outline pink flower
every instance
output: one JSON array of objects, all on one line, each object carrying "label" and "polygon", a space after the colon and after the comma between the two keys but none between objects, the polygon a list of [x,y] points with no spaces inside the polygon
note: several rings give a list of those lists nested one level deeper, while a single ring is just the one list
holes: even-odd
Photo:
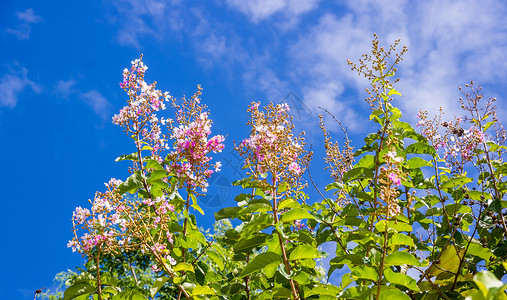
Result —
[{"label": "pink flower", "polygon": [[290,111],[290,108],[288,104],[286,103],[282,103],[284,104],[279,104],[278,107],[279,109],[279,113],[284,113],[282,112]]},{"label": "pink flower", "polygon": [[151,268],[153,272],[160,272],[160,268],[159,270],[158,267],[156,265],[152,265]]},{"label": "pink flower", "polygon": [[150,249],[154,252],[159,253],[166,249],[165,245],[163,245],[159,243],[155,243]]},{"label": "pink flower", "polygon": [[401,185],[401,180],[396,173],[390,173],[388,176],[388,177],[394,184],[398,186]]},{"label": "pink flower", "polygon": [[292,173],[293,172],[298,175],[301,173],[301,169],[299,165],[295,162],[293,162],[289,165],[289,169]]},{"label": "pink flower", "polygon": [[79,224],[84,224],[86,220],[87,217],[91,215],[89,210],[85,208],[77,207],[74,212],[73,215],[73,220],[77,222]]},{"label": "pink flower", "polygon": [[398,157],[396,152],[394,151],[389,151],[386,155],[392,159],[395,163],[399,163],[403,162],[403,158],[402,157]]},{"label": "pink flower", "polygon": [[172,244],[173,244],[174,240],[173,242],[173,234],[168,231],[167,230],[166,236],[168,240],[169,243]]},{"label": "pink flower", "polygon": [[143,204],[150,206],[152,206],[154,203],[151,198],[146,198],[148,199],[143,199]]},{"label": "pink flower", "polygon": [[75,252],[75,251],[80,249],[80,246],[78,242],[74,240],[70,240],[67,245],[68,248],[72,248],[72,251]]}]

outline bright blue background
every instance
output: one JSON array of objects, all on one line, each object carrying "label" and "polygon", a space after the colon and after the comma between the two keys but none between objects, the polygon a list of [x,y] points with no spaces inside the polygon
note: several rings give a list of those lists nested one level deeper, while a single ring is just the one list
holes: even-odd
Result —
[{"label": "bright blue background", "polygon": [[[246,107],[251,101],[280,102],[285,98],[300,109],[293,109],[297,130],[305,130],[316,154],[311,170],[321,189],[330,180],[326,172],[322,172],[322,138],[317,126],[317,105],[327,108],[348,127],[350,135],[360,144],[360,137],[371,130],[367,125],[368,106],[363,102],[365,81],[349,70],[345,59],[357,60],[360,54],[369,51],[373,32],[379,33],[384,45],[399,37],[410,49],[400,68],[401,81],[398,90],[405,96],[396,102],[404,111],[406,120],[413,121],[420,106],[434,112],[442,105],[451,115],[457,111],[458,86],[473,79],[484,86],[487,96],[498,97],[499,112],[504,112],[504,101],[507,58],[507,25],[505,1],[386,1],[295,1],[283,0],[171,1],[154,0],[72,1],[3,1],[0,5],[0,155],[3,159],[0,182],[3,216],[0,223],[2,233],[1,246],[0,299],[33,299],[33,292],[41,286],[52,286],[52,279],[57,272],[78,266],[83,259],[65,247],[71,236],[71,215],[75,206],[87,206],[87,200],[112,177],[126,179],[128,163],[114,163],[117,156],[131,151],[133,146],[120,128],[111,124],[111,117],[125,104],[126,96],[119,86],[122,70],[142,53],[148,67],[147,80],[159,82],[158,87],[174,96],[192,95],[199,82],[204,88],[203,101],[209,105],[214,122],[213,134],[228,134],[227,147],[219,159],[234,159],[230,154],[233,140],[240,141],[248,134]],[[235,205],[230,195],[220,203],[205,206],[207,215],[200,220],[204,227],[211,226],[216,205]],[[239,163],[224,166],[223,174],[229,181],[236,179],[234,169]],[[212,193],[220,193],[216,184]]]}]

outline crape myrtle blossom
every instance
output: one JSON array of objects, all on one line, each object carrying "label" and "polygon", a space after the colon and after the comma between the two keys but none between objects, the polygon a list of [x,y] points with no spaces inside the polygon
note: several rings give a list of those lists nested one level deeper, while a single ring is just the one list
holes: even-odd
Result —
[{"label": "crape myrtle blossom", "polygon": [[[126,132],[136,139],[136,145],[140,150],[146,144],[152,152],[152,156],[157,157],[161,150],[169,148],[166,140],[162,133],[159,123],[162,123],[156,114],[158,112],[166,109],[165,102],[170,101],[171,97],[168,92],[163,92],[155,88],[156,82],[149,84],[144,81],[145,72],[148,68],[142,61],[142,55],[141,58],[131,62],[132,65],[130,69],[124,69],[123,74],[123,80],[119,86],[126,91],[129,96],[128,105],[122,108],[119,113],[113,116],[113,123],[124,127]],[[173,121],[164,119],[164,123]]]},{"label": "crape myrtle blossom", "polygon": [[[74,250],[93,258],[96,253],[107,253],[116,254],[131,250],[139,250],[152,256],[154,270],[163,270],[170,272],[170,266],[178,263],[171,255],[181,256],[173,250],[181,246],[174,242],[179,236],[186,233],[186,221],[182,227],[180,213],[186,207],[182,204],[179,190],[184,186],[188,195],[199,196],[195,189],[200,187],[204,193],[208,185],[207,180],[215,172],[219,172],[222,164],[218,162],[212,163],[211,153],[218,153],[223,150],[225,137],[221,135],[211,135],[212,122],[205,105],[200,103],[201,88],[189,99],[183,97],[181,103],[167,93],[156,89],[156,82],[150,84],[144,81],[147,67],[139,58],[131,62],[131,68],[123,70],[123,80],[119,85],[128,95],[127,105],[120,110],[113,118],[113,123],[122,126],[127,134],[134,140],[137,151],[122,158],[132,160],[134,164],[128,169],[132,175],[125,182],[113,178],[105,185],[107,190],[103,193],[97,192],[93,200],[89,200],[91,209],[77,207],[73,214],[73,238],[67,245]],[[175,112],[174,120],[163,116],[168,100]],[[130,186],[135,181],[137,194],[131,195],[126,192],[125,188]]]},{"label": "crape myrtle blossom", "polygon": [[[382,211],[387,219],[394,217],[401,213],[401,208],[398,203],[399,192],[398,187],[402,185],[402,181],[405,180],[407,175],[402,171],[402,167],[400,166],[404,161],[403,157],[398,156],[395,145],[398,143],[398,139],[389,135],[389,139],[387,141],[387,146],[389,150],[383,157],[385,160],[385,165],[380,168],[379,182],[381,182],[379,198],[383,200],[384,207]],[[387,134],[391,133],[389,130]]]},{"label": "crape myrtle blossom", "polygon": [[389,179],[397,186],[401,185],[401,177],[400,179],[396,173],[390,173],[388,176]]},{"label": "crape myrtle blossom", "polygon": [[446,162],[447,167],[457,172],[462,172],[464,164],[472,160],[476,154],[475,150],[486,141],[486,137],[479,127],[472,126],[468,129],[464,129],[463,123],[464,119],[460,116],[455,117],[454,121],[441,121],[441,115],[437,116],[432,120],[428,119],[427,112],[420,111],[417,117],[421,119],[418,124],[421,128],[423,134],[437,150],[442,149],[443,154],[443,158]]},{"label": "crape myrtle blossom", "polygon": [[[98,192],[91,202],[92,206],[91,211],[85,208],[77,207],[73,214],[73,224],[74,238],[66,245],[76,251],[89,255],[94,248],[100,246],[103,252],[117,253],[121,249],[133,249],[140,244],[150,251],[154,249],[161,250],[162,240],[169,245],[173,243],[173,234],[169,232],[168,223],[177,219],[175,208],[165,195],[151,199],[128,201],[118,191],[118,187],[122,184],[120,180],[113,179],[106,184],[107,191],[103,193]],[[152,245],[153,239],[144,235],[143,231],[138,229],[141,224],[147,224],[149,229],[157,229],[164,233],[165,238]],[[145,238],[144,242],[131,243],[132,240],[141,240]],[[80,237],[77,232],[84,232]],[[141,203],[144,207],[139,206]]]},{"label": "crape myrtle blossom", "polygon": [[253,102],[249,107],[248,111],[251,115],[250,119],[247,124],[252,127],[249,137],[243,140],[237,148],[241,156],[245,158],[245,165],[250,168],[252,174],[267,173],[271,173],[271,184],[275,185],[280,182],[285,180],[290,184],[298,181],[303,173],[309,160],[311,154],[307,154],[303,148],[304,142],[303,134],[298,137],[294,137],[292,133],[293,128],[292,119],[288,113],[291,108],[286,104],[270,105],[266,107],[264,111],[259,110],[260,103]]},{"label": "crape myrtle blossom", "polygon": [[474,150],[481,144],[486,140],[484,133],[475,127],[472,126],[469,130],[457,131],[456,136],[451,136],[448,147],[445,147],[445,154],[444,159],[461,157],[462,162],[470,161],[474,154]]},{"label": "crape myrtle blossom", "polygon": [[[89,201],[92,205],[91,211],[85,208],[77,207],[73,213],[73,224],[74,238],[69,242],[67,246],[78,252],[87,253],[95,246],[104,244],[108,246],[112,246],[121,240],[121,232],[125,231],[126,227],[126,221],[117,210],[123,210],[123,206],[115,205],[122,197],[115,191],[122,182],[113,178],[109,182],[105,184],[108,190],[103,193],[96,193],[95,198]],[[86,232],[80,238],[77,233],[80,229]]]},{"label": "crape myrtle blossom", "polygon": [[169,128],[172,133],[170,137],[174,142],[173,150],[169,154],[167,158],[168,163],[165,168],[169,172],[176,174],[177,177],[187,184],[190,189],[195,190],[196,187],[200,187],[204,193],[208,185],[207,180],[214,172],[219,172],[221,165],[220,161],[211,165],[211,153],[220,153],[224,148],[225,137],[222,135],[215,135],[210,137],[212,122],[207,111],[205,111],[206,106],[200,103],[200,97],[202,89],[199,85],[198,90],[190,99],[182,98],[183,103],[180,105],[173,99],[173,106],[176,110],[176,123],[169,123]]}]

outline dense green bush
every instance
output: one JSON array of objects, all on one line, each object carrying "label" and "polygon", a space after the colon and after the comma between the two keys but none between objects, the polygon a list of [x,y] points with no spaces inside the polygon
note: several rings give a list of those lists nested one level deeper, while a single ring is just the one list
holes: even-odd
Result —
[{"label": "dense green bush", "polygon": [[[261,106],[257,102],[249,106],[251,133],[236,149],[243,159],[247,177],[234,182],[244,190],[234,198],[238,203],[215,213],[218,228],[213,235],[200,231],[192,211],[203,212],[197,201],[207,190],[207,180],[222,164],[211,162],[210,153],[223,150],[224,135],[211,136],[211,120],[205,105],[200,102],[201,89],[189,99],[177,100],[144,81],[145,67],[141,59],[132,62],[132,68],[124,70],[121,86],[129,96],[128,104],[113,119],[134,141],[137,151],[116,159],[132,161],[130,176],[124,181],[113,179],[106,185],[107,191],[97,193],[90,209],[78,207],[73,215],[74,237],[68,245],[86,256],[89,263],[77,274],[69,274],[64,299],[183,299],[461,299],[504,299],[506,286],[500,280],[507,273],[507,227],[504,219],[507,165],[503,160],[505,134],[495,115],[494,99],[484,99],[480,89],[468,83],[460,100],[465,116],[447,120],[442,113],[431,119],[426,112],[420,112],[416,129],[400,119],[402,114],[392,97],[402,96],[395,88],[396,68],[406,50],[397,51],[398,41],[387,49],[381,48],[375,35],[371,54],[363,56],[358,64],[350,63],[352,69],[370,81],[367,100],[371,109],[370,119],[373,132],[365,137],[363,146],[355,150],[347,136],[342,147],[332,141],[321,118],[321,125],[325,138],[326,157],[332,180],[325,190],[334,192],[335,198],[308,199],[304,176],[313,154],[305,149],[304,135],[294,135],[288,104]],[[328,255],[318,247],[328,241],[336,245],[336,253],[325,268],[317,267],[317,260]],[[166,102],[176,112],[173,119],[162,119],[158,114],[165,110]],[[342,274],[340,283],[336,285],[327,281],[334,271]]]}]

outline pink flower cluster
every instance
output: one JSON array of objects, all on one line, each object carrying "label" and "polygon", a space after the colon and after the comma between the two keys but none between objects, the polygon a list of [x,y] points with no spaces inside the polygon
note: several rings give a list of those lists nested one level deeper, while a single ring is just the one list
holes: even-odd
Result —
[{"label": "pink flower cluster", "polygon": [[[249,123],[253,128],[249,137],[243,140],[239,146],[245,154],[248,152],[246,163],[255,166],[257,172],[262,173],[277,170],[277,176],[282,175],[286,170],[293,175],[302,175],[302,170],[299,156],[303,150],[297,139],[292,139],[292,135],[291,131],[293,127],[289,114],[290,108],[288,104],[271,105],[266,112],[259,111],[260,103],[253,102],[250,106],[248,110],[252,115],[251,120]],[[277,178],[273,178],[274,183]]]},{"label": "pink flower cluster", "polygon": [[[109,182],[105,184],[108,189],[105,193],[97,193],[91,204],[92,204],[91,211],[85,208],[77,207],[73,213],[72,219],[74,226],[74,238],[66,245],[74,250],[73,251],[85,252],[90,250],[96,245],[105,243],[109,245],[118,242],[117,237],[119,236],[116,228],[120,228],[122,232],[126,230],[126,219],[118,213],[124,209],[123,205],[115,207],[110,200],[115,197],[115,190],[123,181],[112,178]],[[86,231],[82,236],[77,237],[77,226]]]},{"label": "pink flower cluster", "polygon": [[390,173],[388,176],[389,179],[397,186],[401,185],[401,178],[395,173]]},{"label": "pink flower cluster", "polygon": [[[224,143],[225,137],[221,135],[216,135],[210,138],[211,130],[211,121],[207,112],[201,112],[194,121],[174,127],[171,138],[175,140],[175,145],[174,149],[171,153],[173,163],[165,168],[170,172],[174,172],[178,177],[183,178],[193,186],[207,187],[207,180],[214,171],[219,171],[221,166],[220,162],[215,163],[214,170],[207,168],[212,158],[207,154],[221,152],[224,148]],[[183,119],[179,117],[176,119]]]},{"label": "pink flower cluster", "polygon": [[445,154],[444,159],[455,159],[460,157],[463,163],[464,162],[471,160],[474,154],[474,150],[482,143],[485,141],[485,136],[483,132],[475,127],[472,127],[468,130],[464,130],[462,134],[458,135],[457,137],[451,136],[449,145],[446,145],[445,150]]},{"label": "pink flower cluster", "polygon": [[75,211],[73,212],[73,216],[72,220],[76,222],[78,224],[84,224],[87,218],[91,215],[89,210],[85,208],[84,209],[79,206],[80,207],[76,207]]},{"label": "pink flower cluster", "polygon": [[113,123],[124,127],[127,132],[137,137],[137,145],[140,149],[145,144],[150,146],[152,150],[152,155],[155,156],[162,149],[167,149],[168,146],[163,137],[159,123],[163,123],[154,113],[167,109],[164,102],[172,99],[167,92],[163,93],[155,88],[156,83],[148,84],[144,81],[144,77],[145,71],[149,68],[139,59],[132,61],[132,65],[130,69],[124,69],[123,74],[123,82],[119,83],[129,96],[128,105],[122,108],[118,114],[113,116]]}]

